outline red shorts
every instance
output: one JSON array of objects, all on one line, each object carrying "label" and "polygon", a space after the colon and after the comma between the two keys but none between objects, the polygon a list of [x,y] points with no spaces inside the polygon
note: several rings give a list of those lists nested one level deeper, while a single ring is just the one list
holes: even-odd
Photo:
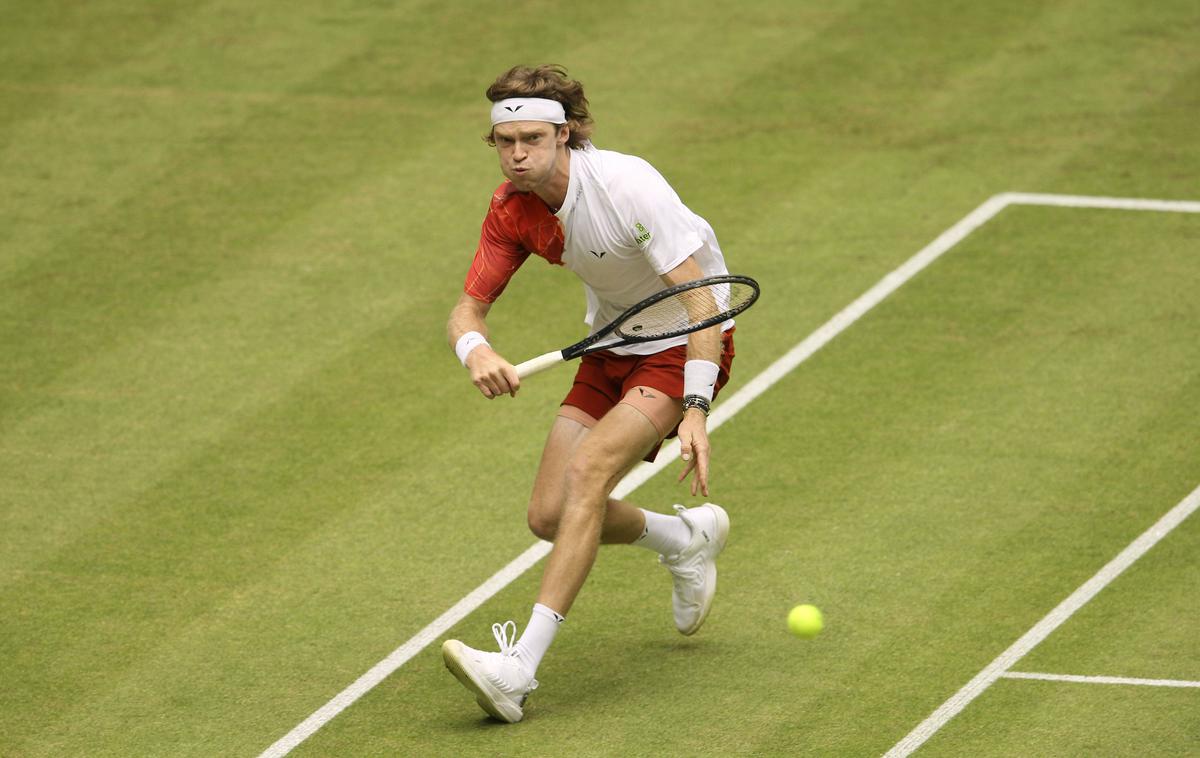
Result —
[{"label": "red shorts", "polygon": [[[687,359],[687,345],[681,345],[650,355],[617,355],[604,351],[583,356],[571,389],[562,404],[565,408],[559,413],[591,426],[637,387],[653,388],[678,401],[670,423],[647,413],[662,437],[669,438],[675,436],[682,409],[681,404],[684,388],[683,366]],[[733,328],[722,333],[723,347],[717,382],[714,387],[714,398],[729,378],[734,355]],[[659,449],[657,445],[645,459],[651,462]],[[636,397],[625,401],[638,408]]]}]

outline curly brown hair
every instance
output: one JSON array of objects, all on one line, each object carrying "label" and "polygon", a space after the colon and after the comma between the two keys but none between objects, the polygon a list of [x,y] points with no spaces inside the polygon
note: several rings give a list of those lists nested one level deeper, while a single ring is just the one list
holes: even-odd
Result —
[{"label": "curly brown hair", "polygon": [[[493,103],[512,97],[531,97],[555,100],[562,104],[566,114],[569,135],[567,146],[573,149],[581,149],[590,138],[593,128],[593,123],[588,110],[588,101],[584,94],[582,82],[568,78],[565,67],[554,64],[546,64],[536,67],[516,66],[499,76],[486,91],[487,98]],[[490,145],[496,145],[490,129],[483,139]]]}]

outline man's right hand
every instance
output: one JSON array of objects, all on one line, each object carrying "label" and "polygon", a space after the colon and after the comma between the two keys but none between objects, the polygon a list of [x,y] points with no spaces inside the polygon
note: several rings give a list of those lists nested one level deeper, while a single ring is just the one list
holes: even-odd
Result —
[{"label": "man's right hand", "polygon": [[486,398],[491,399],[504,394],[515,396],[520,386],[520,380],[514,367],[488,345],[483,344],[470,351],[465,361],[474,384]]}]

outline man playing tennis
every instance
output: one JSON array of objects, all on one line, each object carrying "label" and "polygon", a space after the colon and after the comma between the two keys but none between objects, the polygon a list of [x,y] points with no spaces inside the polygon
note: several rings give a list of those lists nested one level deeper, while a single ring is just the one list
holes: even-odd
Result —
[{"label": "man playing tennis", "polygon": [[[492,625],[500,652],[484,652],[450,639],[442,645],[446,665],[491,716],[511,723],[522,719],[525,696],[536,687],[535,672],[593,565],[600,544],[632,544],[653,550],[673,576],[673,608],[677,630],[686,635],[696,633],[708,614],[716,586],[715,560],[726,542],[730,521],[722,507],[709,503],[666,516],[609,497],[617,482],[642,458],[651,460],[664,438],[677,431],[685,467],[679,479],[692,475],[691,492],[708,496],[709,448],[706,427],[709,402],[728,378],[733,356],[732,320],[691,335],[616,348],[584,356],[547,438],[528,508],[528,526],[537,537],[554,542],[530,619],[518,641],[514,622]],[[674,284],[728,272],[711,226],[685,206],[659,173],[642,159],[596,148],[588,141],[593,127],[582,87],[557,66],[513,67],[488,88],[492,127],[486,140],[496,147],[505,181],[494,193],[464,290],[449,319],[447,338],[485,398],[516,394],[521,384],[513,365],[487,343],[486,315],[518,267],[532,254],[574,271],[584,283],[588,304],[587,321],[596,331],[633,304]]]}]

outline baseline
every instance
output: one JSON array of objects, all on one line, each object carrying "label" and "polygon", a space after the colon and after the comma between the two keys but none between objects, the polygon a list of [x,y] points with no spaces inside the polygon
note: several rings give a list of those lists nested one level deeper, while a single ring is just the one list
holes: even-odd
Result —
[{"label": "baseline", "polygon": [[1093,684],[1150,686],[1187,688],[1200,688],[1200,681],[1173,680],[1167,679],[1152,679],[1106,676],[1089,676],[1009,671],[1002,674],[1000,678]]}]

